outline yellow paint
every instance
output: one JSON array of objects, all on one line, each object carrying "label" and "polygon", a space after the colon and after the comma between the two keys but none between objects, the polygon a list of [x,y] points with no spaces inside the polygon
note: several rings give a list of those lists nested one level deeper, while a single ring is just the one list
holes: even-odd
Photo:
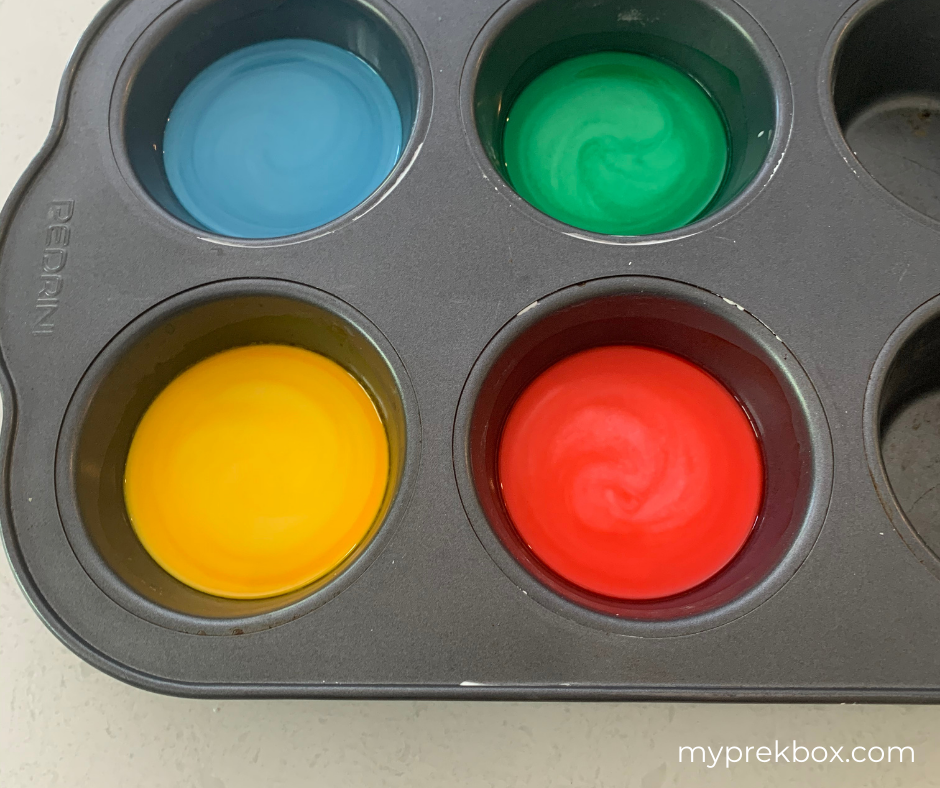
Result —
[{"label": "yellow paint", "polygon": [[284,593],[308,584],[334,569],[364,538],[377,517],[387,485],[389,448],[384,426],[369,395],[352,375],[328,358],[296,347],[257,344],[225,351],[196,364],[171,382],[150,405],[133,436],[125,471],[125,500],[133,527],[147,551],[166,571],[189,586],[214,595],[233,598],[260,598]]}]

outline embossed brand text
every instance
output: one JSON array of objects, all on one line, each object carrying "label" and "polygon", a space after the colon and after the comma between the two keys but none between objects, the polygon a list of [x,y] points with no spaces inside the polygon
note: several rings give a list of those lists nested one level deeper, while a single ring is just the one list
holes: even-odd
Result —
[{"label": "embossed brand text", "polygon": [[69,223],[74,213],[74,200],[52,202],[46,215],[50,222],[46,229],[39,294],[35,303],[36,317],[33,322],[32,333],[37,335],[52,334],[55,327],[55,315],[59,307],[63,285],[63,271],[67,263],[67,256],[71,233]]}]

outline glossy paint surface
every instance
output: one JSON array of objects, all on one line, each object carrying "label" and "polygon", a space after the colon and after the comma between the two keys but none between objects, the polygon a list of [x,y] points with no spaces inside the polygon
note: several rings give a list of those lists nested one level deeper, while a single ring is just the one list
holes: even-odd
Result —
[{"label": "glossy paint surface", "polygon": [[706,210],[721,185],[728,162],[727,130],[716,106],[696,81],[672,66],[647,56],[621,52],[600,52],[564,60],[535,78],[521,93],[509,111],[504,136],[503,151],[508,176],[517,193],[549,216],[582,229],[617,235],[641,235],[672,230],[692,222]]},{"label": "glossy paint surface", "polygon": [[698,585],[722,569],[740,551],[757,518],[763,493],[763,462],[756,434],[743,408],[720,382],[689,361],[660,350],[636,346],[605,346],[576,353],[551,366],[526,388],[509,413],[501,439],[498,466],[502,495],[513,524],[533,553],[553,571],[580,587],[612,598],[651,599],[680,593]]},{"label": "glossy paint surface", "polygon": [[233,52],[204,69],[184,90],[171,111],[164,136],[164,162],[169,183],[180,202],[205,228],[223,235],[248,238],[276,237],[302,232],[327,223],[356,207],[382,183],[400,157],[403,141],[402,119],[392,93],[379,74],[367,63],[347,50],[315,40],[287,39],[260,43]]},{"label": "glossy paint surface", "polygon": [[330,572],[366,538],[380,509],[388,479],[389,448],[384,425],[369,395],[350,373],[326,357],[299,348],[279,345],[256,345],[221,352],[191,367],[168,385],[145,412],[132,441],[125,470],[125,501],[134,530],[149,553],[167,572],[188,585],[214,595],[233,598],[258,598],[277,595],[303,586]]}]

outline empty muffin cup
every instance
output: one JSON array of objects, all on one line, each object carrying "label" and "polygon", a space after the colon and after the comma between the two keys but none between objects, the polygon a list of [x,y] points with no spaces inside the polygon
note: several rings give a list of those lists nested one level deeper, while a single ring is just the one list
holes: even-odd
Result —
[{"label": "empty muffin cup", "polygon": [[792,575],[810,549],[821,526],[831,486],[831,443],[821,405],[806,375],[779,339],[733,303],[688,285],[644,276],[597,280],[559,291],[520,313],[492,340],[474,366],[458,407],[454,453],[462,500],[479,538],[503,571],[531,596],[560,613],[605,629],[651,635],[698,631],[738,617],[770,596]]},{"label": "empty muffin cup", "polygon": [[903,203],[923,215],[940,222],[940,71],[937,42],[940,37],[940,5],[922,0],[866,0],[852,7],[837,27],[831,38],[823,76],[824,100],[831,130],[836,138],[881,187]]},{"label": "empty muffin cup", "polygon": [[102,351],[79,384],[63,423],[56,487],[66,531],[76,555],[97,584],[123,607],[149,620],[184,631],[221,633],[267,627],[294,617],[326,601],[357,577],[380,551],[397,521],[418,448],[415,405],[404,369],[384,337],[366,319],[339,300],[306,286],[260,280],[234,280],[190,290],[154,308],[129,325]]},{"label": "empty muffin cup", "polygon": [[323,226],[369,203],[389,180],[417,127],[428,86],[425,58],[415,35],[404,19],[384,4],[336,0],[320,3],[295,0],[274,4],[257,1],[235,5],[223,2],[193,2],[177,4],[146,30],[126,65],[114,124],[130,169],[153,200],[180,220],[199,229],[228,237],[259,239],[292,235]]},{"label": "empty muffin cup", "polygon": [[489,21],[472,49],[463,89],[464,111],[471,143],[497,175],[541,215],[575,228],[608,236],[637,236],[673,232],[724,212],[746,192],[754,194],[773,172],[766,167],[782,155],[790,124],[789,85],[780,59],[756,22],[734,3],[675,0],[669,3],[641,2],[625,7],[606,1],[576,6],[556,0],[508,3]]},{"label": "empty muffin cup", "polygon": [[865,401],[865,438],[873,479],[883,504],[898,532],[922,563],[940,578],[940,296],[916,309],[890,337],[874,365]]}]

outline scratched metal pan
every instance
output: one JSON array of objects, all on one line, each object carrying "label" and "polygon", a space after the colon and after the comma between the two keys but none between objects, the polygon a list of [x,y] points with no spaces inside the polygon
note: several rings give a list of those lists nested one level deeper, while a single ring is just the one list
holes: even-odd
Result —
[{"label": "scratched metal pan", "polygon": [[[128,0],[107,5],[80,42],[63,80],[51,135],[11,195],[0,220],[0,345],[2,349],[2,523],[5,548],[25,594],[52,632],[93,666],[142,688],[190,696],[937,701],[940,697],[940,57],[940,5],[919,0],[591,0]],[[597,344],[636,342],[683,353],[726,383],[749,412],[764,447],[766,492],[757,525],[738,557],[713,579],[680,596],[634,604],[592,595],[546,570],[515,535],[495,488],[495,438],[515,396],[536,375],[564,354]],[[134,427],[153,396],[185,367],[219,350],[254,341],[286,342],[326,353],[355,373],[374,397],[389,429],[392,480],[371,539],[325,579],[286,596],[252,601],[213,598],[177,582],[155,564],[133,535],[120,494],[123,464]],[[409,130],[403,157],[379,189],[358,208],[322,227],[291,237],[247,241],[218,236],[202,228],[172,196],[159,154],[167,112],[190,79],[214,59],[250,43],[287,36],[317,38],[352,49],[385,77]],[[511,191],[499,156],[500,115],[530,75],[562,56],[612,48],[644,52],[678,63],[714,95],[728,120],[732,154],[725,183],[706,216],[680,230],[644,237],[605,236],[575,229],[541,214]]]}]

